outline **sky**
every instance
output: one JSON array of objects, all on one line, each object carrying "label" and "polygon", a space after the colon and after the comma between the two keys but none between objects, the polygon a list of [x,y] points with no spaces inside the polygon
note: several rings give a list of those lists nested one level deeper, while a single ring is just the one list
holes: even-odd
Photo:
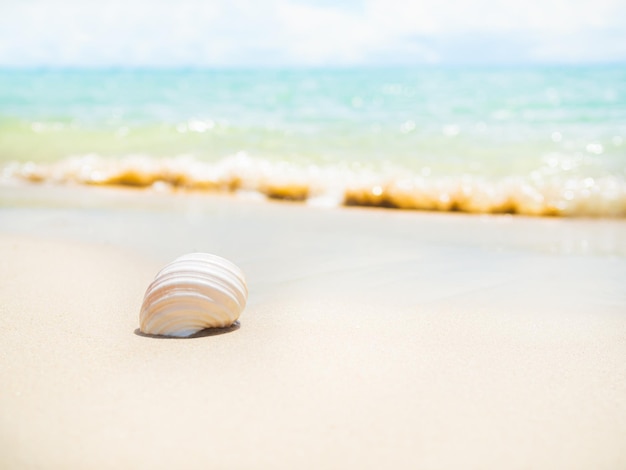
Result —
[{"label": "sky", "polygon": [[101,67],[121,66],[172,67],[376,66],[436,64],[596,63],[626,62],[626,0],[242,0],[0,0],[0,67],[56,66]]}]

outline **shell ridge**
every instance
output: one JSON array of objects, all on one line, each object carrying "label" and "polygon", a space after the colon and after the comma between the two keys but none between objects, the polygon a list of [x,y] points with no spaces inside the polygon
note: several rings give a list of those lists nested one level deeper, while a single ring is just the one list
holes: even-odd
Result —
[{"label": "shell ridge", "polygon": [[171,308],[161,314],[152,316],[145,326],[158,334],[166,334],[170,335],[174,332],[183,329],[190,331],[192,334],[205,328],[213,326],[213,323],[223,323],[223,319],[215,319],[219,321],[213,322],[207,321],[206,314],[201,315],[193,314],[195,310],[189,310],[182,308],[178,311],[187,313],[187,315],[173,315]]},{"label": "shell ridge", "polygon": [[165,301],[159,302],[159,304],[154,305],[151,311],[150,317],[163,317],[172,316],[176,311],[180,312],[184,311],[190,316],[201,318],[212,312],[216,311],[219,315],[230,319],[232,310],[229,306],[207,297],[196,297],[184,296],[186,297]]},{"label": "shell ridge", "polygon": [[236,286],[237,289],[247,293],[247,288],[245,284],[245,280],[241,277],[236,276],[231,272],[224,270],[220,270],[218,274],[214,271],[207,269],[198,270],[193,268],[193,266],[186,265],[183,269],[182,265],[178,270],[164,272],[159,279],[169,279],[183,274],[192,275],[199,278],[213,278],[230,285]]},{"label": "shell ridge", "polygon": [[231,295],[239,298],[245,300],[247,289],[241,288],[215,276],[209,276],[199,275],[193,272],[184,271],[179,274],[175,273],[167,275],[160,279],[154,281],[149,287],[144,298],[148,299],[157,292],[162,289],[170,289],[181,288],[188,284],[198,287],[209,283],[211,287],[218,286],[223,290],[227,291]]},{"label": "shell ridge", "polygon": [[227,260],[221,259],[221,262],[216,260],[186,259],[177,259],[169,265],[163,268],[162,271],[174,270],[178,268],[182,265],[190,265],[202,269],[206,269],[210,267],[214,269],[218,268],[226,272],[232,273],[236,277],[244,278],[243,272],[235,265]]},{"label": "shell ridge", "polygon": [[191,271],[183,271],[181,272],[168,274],[152,283],[148,290],[150,292],[163,285],[183,284],[185,280],[192,279],[198,282],[207,282],[218,283],[225,288],[236,293],[240,293],[245,294],[247,290],[242,282],[229,282],[231,279],[221,279],[220,277],[212,275],[207,275]]},{"label": "shell ridge", "polygon": [[156,290],[144,300],[149,305],[156,305],[160,302],[176,297],[182,297],[186,295],[201,295],[205,297],[213,297],[217,300],[218,298],[222,302],[241,309],[245,306],[245,300],[230,289],[223,289],[219,283],[212,284],[208,284],[204,282],[200,282],[194,285],[185,284],[172,286],[165,286],[161,289]]}]

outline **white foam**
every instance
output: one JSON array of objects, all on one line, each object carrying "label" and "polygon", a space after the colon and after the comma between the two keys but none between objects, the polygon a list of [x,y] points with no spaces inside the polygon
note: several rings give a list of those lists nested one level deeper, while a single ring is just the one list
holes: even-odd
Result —
[{"label": "white foam", "polygon": [[416,172],[389,166],[378,170],[341,164],[323,166],[317,165],[296,165],[288,162],[264,160],[241,153],[215,162],[204,162],[189,156],[157,159],[144,155],[134,155],[121,159],[109,159],[93,154],[70,158],[53,164],[11,163],[1,169],[2,181],[21,179],[36,182],[75,183],[97,185],[127,185],[153,188],[162,192],[170,187],[259,194],[272,198],[306,201],[309,205],[327,207],[343,204],[443,211],[460,211],[472,213],[515,213],[529,215],[626,217],[626,183],[623,177],[614,175],[588,176],[572,170],[581,165],[581,157],[567,158],[557,155],[548,155],[543,166],[524,176],[489,178],[477,175],[439,176],[424,171]]}]

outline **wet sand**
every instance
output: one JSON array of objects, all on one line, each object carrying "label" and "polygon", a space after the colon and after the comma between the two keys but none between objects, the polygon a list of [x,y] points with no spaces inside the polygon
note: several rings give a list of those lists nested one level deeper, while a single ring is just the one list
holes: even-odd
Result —
[{"label": "wet sand", "polygon": [[[144,191],[29,186],[0,188],[0,449],[0,467],[7,468],[508,468],[622,468],[626,466],[626,224],[625,220],[574,220],[422,213],[367,209],[324,209],[200,194],[157,194]],[[246,273],[251,294],[238,329],[190,339],[161,339],[137,335],[139,306],[145,289],[159,268],[179,254],[196,250],[212,252],[235,261]]]}]

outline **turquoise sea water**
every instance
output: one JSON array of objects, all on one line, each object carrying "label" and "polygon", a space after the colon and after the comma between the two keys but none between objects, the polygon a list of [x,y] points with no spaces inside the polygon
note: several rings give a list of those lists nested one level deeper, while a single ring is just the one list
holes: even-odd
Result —
[{"label": "turquoise sea water", "polygon": [[626,66],[579,67],[370,69],[332,70],[0,70],[0,162],[3,178],[149,185],[157,183],[223,190],[252,190],[276,197],[423,209],[565,215],[626,215]]}]

